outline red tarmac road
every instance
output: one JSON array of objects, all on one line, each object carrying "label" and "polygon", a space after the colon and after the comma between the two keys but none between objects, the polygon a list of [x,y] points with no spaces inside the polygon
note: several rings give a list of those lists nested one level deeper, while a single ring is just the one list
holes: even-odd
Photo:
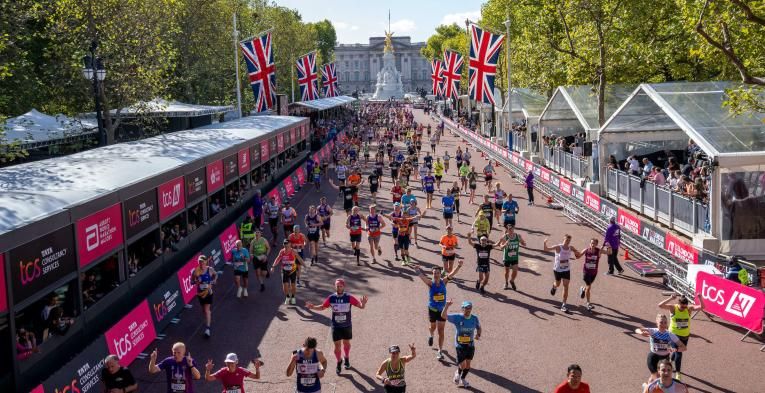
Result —
[{"label": "red tarmac road", "polygon": [[[324,194],[335,208],[330,243],[320,247],[320,264],[307,267],[303,273],[304,287],[298,288],[298,306],[284,306],[278,275],[270,277],[265,293],[258,292],[255,278],[251,278],[249,299],[236,299],[230,266],[219,281],[213,312],[212,336],[209,340],[202,337],[202,319],[197,301],[181,315],[181,323],[168,327],[165,340],[155,342],[161,357],[170,356],[172,342],[184,341],[201,369],[209,357],[219,369],[227,352],[236,352],[242,360],[259,354],[265,363],[259,381],[245,383],[246,392],[294,392],[295,378],[284,375],[292,350],[299,348],[306,335],[317,337],[330,365],[322,384],[324,392],[362,392],[383,391],[374,374],[387,355],[388,345],[398,344],[406,355],[408,342],[417,345],[417,358],[405,368],[408,392],[444,392],[459,389],[451,382],[454,367],[453,327],[447,324],[445,341],[446,361],[436,361],[434,349],[427,347],[427,287],[415,276],[414,271],[394,261],[389,221],[381,242],[384,254],[372,265],[366,235],[362,241],[362,266],[357,268],[344,224],[345,214],[335,186],[324,180],[320,192],[309,186],[299,192],[292,203],[301,216]],[[504,290],[501,250],[494,251],[490,283],[484,296],[475,292],[475,251],[468,247],[466,236],[475,210],[462,196],[462,224],[456,224],[464,265],[455,282],[448,285],[448,297],[458,302],[471,300],[484,330],[468,378],[474,392],[551,392],[564,378],[568,364],[579,363],[593,392],[637,392],[648,376],[645,361],[649,342],[632,331],[639,326],[653,327],[663,289],[659,279],[644,279],[627,270],[624,276],[605,276],[605,258],[601,259],[600,273],[593,287],[594,312],[587,312],[577,290],[582,283],[581,259],[573,263],[568,315],[559,310],[562,288],[554,298],[549,293],[552,281],[552,255],[541,251],[545,237],[557,244],[566,232],[573,236],[572,245],[582,250],[593,236],[602,241],[602,235],[588,227],[572,223],[559,212],[542,206],[544,197],[537,195],[537,206],[526,206],[526,191],[504,170],[498,167],[503,190],[513,193],[519,204],[518,226],[529,247],[522,249],[517,291]],[[751,339],[739,342],[742,332],[699,314],[692,324],[693,333],[683,362],[684,380],[696,392],[763,392],[759,376],[763,364],[760,344]],[[366,310],[353,309],[352,369],[335,376],[329,311],[314,312],[303,307],[306,301],[319,303],[334,290],[333,283],[337,277],[345,277],[347,293],[370,296]],[[444,231],[440,208],[440,194],[436,193],[433,206],[420,223],[420,247],[411,247],[412,258],[425,267],[442,264],[437,243]],[[148,358],[130,365],[143,392],[162,392],[165,388],[164,374],[147,374]],[[391,212],[389,172],[387,168],[377,202],[383,211]],[[437,149],[438,157],[447,149],[453,158],[458,145],[468,146],[447,132]],[[221,392],[221,383],[196,381],[195,392]],[[362,213],[370,204],[368,186],[361,187]],[[480,171],[487,162],[470,146],[476,168]],[[454,160],[444,180],[449,184],[456,179]],[[431,122],[419,109],[415,111],[416,122]],[[496,225],[491,237],[497,241],[499,234]],[[479,180],[480,197],[487,190]],[[418,200],[424,201],[424,194],[417,189]]]}]

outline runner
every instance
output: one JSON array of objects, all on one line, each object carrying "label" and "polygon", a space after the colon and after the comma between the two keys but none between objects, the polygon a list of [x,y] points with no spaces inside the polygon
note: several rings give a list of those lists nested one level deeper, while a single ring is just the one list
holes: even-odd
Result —
[{"label": "runner", "polygon": [[328,172],[329,165],[329,161],[325,159],[323,159],[322,162],[322,173],[324,178],[327,179],[328,179],[329,175],[329,170]]},{"label": "runner", "polygon": [[302,258],[292,249],[289,241],[286,238],[283,242],[283,248],[279,252],[274,261],[270,270],[274,272],[277,265],[281,265],[282,273],[282,287],[285,298],[284,305],[290,304],[295,305],[296,301],[295,297],[296,293],[296,289],[297,273],[299,266],[303,264]]},{"label": "runner", "polygon": [[409,345],[411,355],[407,356],[400,356],[400,348],[396,345],[389,347],[389,351],[390,357],[381,364],[375,377],[382,382],[386,393],[406,393],[406,385],[404,377],[405,371],[405,364],[413,360],[416,356],[416,349],[414,343]]},{"label": "runner", "polygon": [[426,154],[423,159],[423,161],[428,170],[432,170],[433,168],[433,156],[431,156],[430,152],[426,152]]},{"label": "runner", "polygon": [[391,189],[392,202],[395,203],[399,203],[401,202],[404,191],[397,179],[393,181],[393,185]]},{"label": "runner", "polygon": [[[462,150],[460,146],[458,146],[455,155],[456,166],[458,171],[462,168],[463,164],[463,154]],[[464,186],[463,184],[463,188],[465,188]]]},{"label": "runner", "polygon": [[[677,379],[673,379],[672,374],[673,369],[670,360],[665,359],[658,362],[658,378],[649,384],[644,384],[643,393],[689,393],[688,387]],[[679,354],[681,352],[674,352]]]},{"label": "runner", "polygon": [[502,203],[501,208],[503,212],[503,226],[512,225],[514,228],[516,225],[516,216],[519,212],[519,207],[517,202],[513,198],[513,194],[507,194],[507,199]]},{"label": "runner", "polygon": [[318,262],[318,244],[320,236],[320,231],[322,227],[322,219],[314,205],[310,205],[307,213],[304,218],[304,223],[307,229],[307,239],[311,256],[311,264]]},{"label": "runner", "polygon": [[[470,167],[471,165],[470,160],[472,157],[472,156],[468,148],[466,148],[462,156],[463,162],[469,166]],[[473,168],[473,172],[475,172],[475,171]]]},{"label": "runner", "polygon": [[494,203],[494,217],[499,225],[500,221],[500,216],[502,212],[503,208],[503,204],[506,194],[501,188],[501,184],[497,181],[495,184],[495,189],[493,193]]},{"label": "runner", "polygon": [[378,191],[379,186],[380,178],[376,172],[377,171],[372,171],[369,175],[367,180],[369,184],[370,192],[372,199],[373,203],[376,202],[376,195]]},{"label": "runner", "polygon": [[197,258],[198,266],[192,271],[192,283],[197,285],[197,297],[201,306],[203,314],[205,318],[205,326],[204,335],[209,338],[211,334],[210,330],[211,322],[211,308],[213,300],[213,285],[215,285],[217,280],[217,273],[214,268],[208,265],[208,257],[201,255]]},{"label": "runner", "polygon": [[226,366],[213,373],[214,364],[210,358],[205,366],[205,380],[210,382],[218,380],[222,382],[223,388],[222,393],[245,393],[244,384],[244,379],[249,378],[255,380],[260,379],[260,369],[262,362],[257,359],[252,359],[255,369],[254,373],[247,369],[238,366],[238,356],[234,353],[228,353],[224,361]]},{"label": "runner", "polygon": [[488,239],[490,228],[490,221],[486,217],[485,213],[481,210],[477,211],[477,216],[471,228],[476,234],[477,238],[483,237],[487,237]]},{"label": "runner", "polygon": [[[390,170],[390,174],[392,183],[396,184],[398,183],[399,171],[402,167],[402,163],[397,160],[392,160],[388,165],[388,166]],[[403,156],[402,154],[402,158],[403,160]]]},{"label": "runner", "polygon": [[433,196],[435,189],[434,185],[435,185],[436,180],[429,169],[426,175],[422,179],[423,186],[423,190],[426,195],[426,208],[431,210],[432,206],[432,202]]},{"label": "runner", "polygon": [[436,146],[438,142],[438,132],[432,136],[430,136],[430,144],[432,153],[435,154],[436,152]]},{"label": "runner", "polygon": [[314,166],[312,173],[313,181],[315,186],[315,190],[320,192],[321,182],[322,169],[318,164]]},{"label": "runner", "polygon": [[490,252],[494,247],[494,243],[488,240],[487,236],[480,236],[478,244],[473,241],[473,236],[476,231],[471,231],[468,236],[468,243],[477,251],[477,265],[476,270],[478,273],[478,278],[476,282],[475,288],[480,291],[481,294],[485,294],[485,287],[488,283],[490,275]]},{"label": "runner", "polygon": [[621,234],[620,227],[616,222],[616,218],[612,216],[609,220],[609,224],[604,235],[604,243],[610,247],[612,251],[608,258],[608,271],[605,275],[613,275],[614,271],[618,271],[619,275],[622,275],[624,271],[619,262],[618,257],[618,252],[620,245]]},{"label": "runner", "polygon": [[509,224],[505,226],[506,230],[505,234],[496,247],[503,249],[503,259],[505,283],[504,288],[506,290],[511,288],[516,291],[515,279],[518,271],[519,255],[519,250],[520,246],[526,247],[526,243],[519,234],[514,232],[514,226]]},{"label": "runner", "polygon": [[563,243],[549,247],[547,246],[548,239],[544,239],[543,251],[555,251],[554,267],[554,283],[549,293],[554,297],[558,287],[563,283],[563,300],[560,309],[564,312],[569,312],[566,304],[568,297],[570,277],[570,258],[579,252],[572,246],[570,246],[571,239],[571,235],[565,234]]},{"label": "runner", "polygon": [[348,216],[350,214],[351,210],[354,206],[354,191],[353,187],[348,185],[340,187],[340,192],[343,198],[343,208]]},{"label": "runner", "polygon": [[412,200],[414,200],[416,205],[416,202],[417,198],[413,193],[413,192],[412,188],[407,188],[405,193],[402,197],[401,202],[404,207],[408,207],[410,204]]},{"label": "runner", "polygon": [[582,381],[582,368],[577,364],[573,364],[568,367],[567,374],[567,379],[557,386],[553,393],[590,393],[590,389],[588,384]]},{"label": "runner", "polygon": [[400,202],[393,202],[393,211],[390,215],[386,215],[383,213],[380,214],[393,222],[391,226],[392,230],[392,236],[394,244],[394,248],[395,260],[399,262],[399,256],[398,254],[400,246],[398,242],[398,226],[395,220],[399,218],[403,217],[403,213]]},{"label": "runner", "polygon": [[[704,302],[702,296],[697,296],[698,304],[693,305],[689,305],[689,299],[684,296],[679,297],[675,293],[657,305],[661,309],[670,311],[670,332],[676,335],[687,348],[690,332],[691,312],[699,311],[704,309]],[[674,368],[675,372],[674,379],[681,380],[681,371],[683,352],[673,352],[670,359],[674,362]],[[678,299],[677,303],[670,305],[670,301]]]},{"label": "runner", "polygon": [[[493,177],[494,173],[494,169],[490,158],[487,165],[483,168],[483,172],[485,180],[485,184],[487,191],[487,192],[491,191],[491,184]],[[503,198],[500,198],[499,202],[501,202]]]},{"label": "runner", "polygon": [[446,304],[442,312],[442,318],[453,324],[455,328],[456,361],[458,369],[454,372],[453,382],[457,384],[461,383],[464,388],[469,388],[470,386],[466,379],[470,369],[470,365],[475,353],[475,340],[480,340],[482,329],[478,317],[472,314],[472,303],[469,301],[463,301],[461,305],[462,313],[454,313],[448,314],[448,308],[453,304],[453,300],[449,299]]},{"label": "runner", "polygon": [[255,237],[250,245],[250,254],[252,258],[254,271],[260,285],[260,292],[265,291],[265,287],[264,282],[270,275],[267,263],[267,257],[270,252],[270,247],[268,241],[262,237],[262,232],[259,230],[255,230]]},{"label": "runner", "polygon": [[266,211],[268,215],[268,219],[269,225],[272,235],[271,245],[275,245],[277,240],[278,236],[277,226],[279,222],[280,208],[276,200],[275,196],[272,196],[266,204]]},{"label": "runner", "polygon": [[173,356],[168,357],[157,363],[157,349],[153,350],[150,355],[150,359],[148,367],[148,373],[155,374],[164,371],[166,375],[166,380],[167,392],[172,393],[193,393],[193,379],[200,380],[201,374],[197,367],[197,365],[189,352],[187,355],[185,344],[181,342],[176,342],[172,347],[172,352]]},{"label": "runner", "polygon": [[354,306],[363,310],[368,300],[367,296],[362,296],[358,298],[344,292],[345,282],[342,278],[335,281],[336,293],[327,297],[321,305],[316,305],[306,301],[306,306],[309,310],[322,311],[328,308],[332,307],[332,339],[334,343],[334,353],[337,361],[336,372],[339,376],[343,362],[343,358],[341,355],[341,343],[344,356],[344,365],[346,370],[350,368],[350,363],[349,356],[351,347],[352,331],[352,317],[351,310]]},{"label": "runner", "polygon": [[469,203],[471,204],[475,204],[475,194],[477,186],[477,176],[475,172],[474,168],[471,167],[470,171],[467,176],[467,181],[466,181],[470,191],[469,196]]},{"label": "runner", "polygon": [[434,164],[434,171],[436,183],[436,186],[439,192],[441,192],[441,182],[444,175],[444,169],[445,169],[444,165],[441,161],[441,158],[437,158],[435,163]]},{"label": "runner", "polygon": [[333,214],[332,208],[328,205],[326,197],[320,197],[320,203],[317,210],[321,218],[322,224],[321,228],[322,240],[326,247],[326,239],[330,237],[330,231],[331,217]]},{"label": "runner", "polygon": [[445,320],[441,314],[446,303],[446,285],[452,280],[463,265],[463,261],[461,259],[452,270],[449,270],[447,275],[443,276],[445,271],[436,265],[432,270],[432,279],[427,277],[421,267],[417,267],[418,276],[429,289],[428,300],[428,309],[429,331],[428,346],[433,347],[433,336],[436,329],[438,333],[438,348],[436,358],[442,361],[444,357],[443,353],[444,331]]},{"label": "runner", "polygon": [[448,151],[445,151],[443,157],[444,173],[448,173],[449,170],[451,157]]},{"label": "runner", "polygon": [[307,337],[304,342],[301,348],[293,352],[291,359],[286,371],[287,377],[291,377],[294,372],[296,375],[296,393],[321,393],[321,379],[324,377],[327,365],[327,361],[322,351],[316,349],[317,345],[317,339],[312,337]]},{"label": "runner", "polygon": [[[656,317],[657,328],[639,328],[635,329],[635,333],[650,338],[650,350],[647,357],[647,364],[650,374],[647,384],[650,384],[658,378],[658,363],[662,360],[669,360],[670,353],[686,351],[686,347],[675,334],[668,331],[668,321],[666,315],[659,313]],[[669,345],[672,343],[676,345]]]},{"label": "runner", "polygon": [[412,230],[412,234],[415,246],[419,247],[418,240],[418,226],[419,218],[424,217],[424,213],[421,210],[416,203],[416,199],[410,198],[409,201],[409,205],[406,207],[405,212],[410,218],[410,226]]},{"label": "runner", "polygon": [[457,181],[454,181],[450,190],[451,194],[454,198],[454,211],[456,214],[458,223],[461,223],[460,214],[461,216],[460,209],[460,194],[461,190],[459,186]]},{"label": "runner", "polygon": [[411,261],[409,255],[409,247],[411,240],[409,232],[413,220],[419,218],[419,215],[411,216],[405,210],[400,217],[382,215],[391,220],[397,228],[397,241],[401,254],[402,266],[407,266]]},{"label": "runner", "polygon": [[283,227],[285,240],[293,231],[293,228],[297,219],[297,213],[295,209],[290,206],[290,201],[284,201],[284,207],[281,211],[281,220]]},{"label": "runner", "polygon": [[247,248],[244,248],[241,240],[237,240],[235,243],[235,247],[231,250],[232,258],[232,262],[234,270],[234,281],[237,288],[237,298],[248,297],[248,284],[249,270],[250,254]]},{"label": "runner", "polygon": [[373,263],[377,263],[376,259],[375,250],[377,251],[377,255],[382,255],[382,250],[379,244],[382,229],[384,228],[386,224],[381,215],[377,214],[376,209],[376,205],[372,204],[369,208],[369,214],[366,218],[366,231],[368,232],[367,236],[370,248],[370,254],[373,258]]},{"label": "runner", "polygon": [[579,258],[584,255],[585,257],[583,268],[583,280],[585,285],[581,286],[579,292],[580,298],[586,298],[586,306],[587,310],[592,310],[594,307],[591,302],[591,286],[597,275],[600,255],[604,254],[609,255],[611,251],[610,247],[606,245],[602,248],[598,248],[598,240],[593,238],[590,242],[589,246],[585,248],[583,252],[575,252],[575,258]]},{"label": "runner", "polygon": [[[305,235],[300,231],[300,225],[294,225],[292,233],[288,237],[291,247],[300,257],[304,262],[304,249],[307,243],[307,239]],[[296,283],[299,287],[301,284],[300,278],[302,271],[302,264],[298,266]]]},{"label": "runner", "polygon": [[443,217],[445,221],[445,225],[448,227],[452,225],[452,221],[454,212],[455,204],[455,197],[451,189],[449,189],[446,195],[442,197],[442,203]]},{"label": "runner", "polygon": [[458,240],[457,236],[453,234],[453,228],[450,224],[446,227],[447,233],[440,238],[439,244],[442,249],[442,260],[444,272],[450,272],[452,269],[454,260],[456,259],[456,250],[458,247]]},{"label": "runner", "polygon": [[350,240],[357,264],[357,266],[360,266],[360,246],[362,231],[362,222],[366,223],[366,219],[363,215],[359,214],[359,206],[354,206],[351,211],[351,212],[346,221],[346,228],[348,228],[350,233]]},{"label": "runner", "polygon": [[493,225],[495,205],[490,201],[489,195],[484,195],[484,200],[482,204],[480,204],[478,210],[476,214],[479,212],[483,212],[485,217],[489,220],[489,234],[493,229]]},{"label": "runner", "polygon": [[347,183],[351,188],[353,204],[354,206],[358,206],[358,193],[359,187],[363,182],[363,180],[358,169],[354,168],[350,175],[347,179]]},{"label": "runner", "polygon": [[347,175],[348,169],[344,162],[341,161],[336,165],[335,170],[338,183],[338,187],[342,187],[345,186],[346,177]]},{"label": "runner", "polygon": [[424,185],[424,177],[428,174],[430,170],[424,161],[418,168],[418,173],[421,184],[421,186],[424,190],[425,183]]}]

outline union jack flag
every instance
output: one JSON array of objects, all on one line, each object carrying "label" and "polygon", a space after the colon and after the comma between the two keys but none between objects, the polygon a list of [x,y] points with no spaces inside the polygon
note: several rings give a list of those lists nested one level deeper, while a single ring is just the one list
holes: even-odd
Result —
[{"label": "union jack flag", "polygon": [[274,58],[272,48],[272,40],[271,31],[262,35],[254,37],[252,40],[241,41],[240,46],[243,52],[248,71],[248,77],[254,93],[256,111],[261,112],[273,108],[276,102],[276,82]]},{"label": "union jack flag", "polygon": [[325,64],[322,68],[322,79],[323,93],[324,97],[335,97],[339,95],[339,90],[337,84],[338,79],[336,74],[335,63]]},{"label": "union jack flag", "polygon": [[296,63],[298,82],[302,101],[309,101],[319,98],[318,81],[318,75],[316,67],[316,52],[312,52],[298,59]]},{"label": "union jack flag", "polygon": [[442,75],[443,71],[442,64],[441,60],[433,59],[431,63],[432,72],[431,74],[432,84],[432,88],[433,94],[437,97],[441,95],[441,91]]},{"label": "union jack flag", "polygon": [[449,50],[444,50],[443,75],[443,88],[442,93],[447,98],[459,99],[459,87],[461,79],[461,71],[463,63],[463,56],[456,52]]},{"label": "union jack flag", "polygon": [[470,24],[470,31],[469,75],[469,90],[471,99],[485,103],[495,104],[493,93],[499,52],[504,39],[504,35],[496,35],[482,29],[474,24]]}]

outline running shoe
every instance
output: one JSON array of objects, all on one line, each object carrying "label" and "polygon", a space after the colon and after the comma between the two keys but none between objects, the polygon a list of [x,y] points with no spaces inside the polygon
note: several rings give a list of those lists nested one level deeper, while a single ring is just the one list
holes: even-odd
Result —
[{"label": "running shoe", "polygon": [[399,261],[400,259],[397,254],[395,257],[395,261]]},{"label": "running shoe", "polygon": [[296,285],[299,286],[301,286],[301,282],[300,279],[297,279],[296,281]]},{"label": "running shoe", "polygon": [[346,357],[344,360],[344,366],[347,371],[348,368],[349,370],[351,366],[350,365],[349,358]]},{"label": "running shoe", "polygon": [[237,293],[236,297],[238,298],[241,298],[242,297],[243,289],[242,287],[238,287],[237,289]]},{"label": "running shoe", "polygon": [[428,346],[433,346],[433,336],[429,336],[428,341]]},{"label": "running shoe", "polygon": [[290,300],[291,305],[296,305],[296,298],[294,297],[293,296]]},{"label": "running shoe", "polygon": [[289,305],[290,301],[290,299],[288,296],[286,299],[285,297],[284,303],[285,305]]},{"label": "running shoe", "polygon": [[604,273],[608,276],[613,276],[613,272],[609,272],[611,271]]},{"label": "running shoe", "polygon": [[481,294],[485,294],[485,286],[481,286],[480,289],[479,288]]},{"label": "running shoe", "polygon": [[336,370],[336,374],[339,375],[341,373],[342,367],[342,362],[340,361],[337,362]]},{"label": "running shoe", "polygon": [[479,290],[480,288],[480,281],[476,281],[476,285],[475,286],[476,290]]},{"label": "running shoe", "polygon": [[209,338],[211,336],[211,332],[209,327],[206,327],[204,333],[205,337]]},{"label": "running shoe", "polygon": [[456,370],[454,374],[453,380],[454,384],[459,384],[460,380],[460,371],[458,370]]},{"label": "running shoe", "polygon": [[470,387],[470,385],[468,381],[464,379],[461,379],[461,383],[463,388],[467,388],[466,389]]},{"label": "running shoe", "polygon": [[378,247],[378,256],[382,255],[382,249]]},{"label": "running shoe", "polygon": [[568,309],[565,303],[561,303],[563,304],[561,305],[560,310],[564,312],[568,312]]},{"label": "running shoe", "polygon": [[619,275],[623,275],[624,274],[624,270],[619,270],[618,273]]},{"label": "running shoe", "polygon": [[511,288],[514,290],[517,290],[516,286],[514,282],[515,281],[510,281]]},{"label": "running shoe", "polygon": [[266,278],[270,278],[270,270],[266,270]]},{"label": "running shoe", "polygon": [[594,309],[594,305],[591,303],[587,303],[586,306],[587,310],[591,311],[592,310]]},{"label": "running shoe", "polygon": [[247,288],[243,288],[242,295],[242,296],[246,298],[248,297],[248,293]]},{"label": "running shoe", "polygon": [[503,289],[506,290],[510,289],[509,283],[506,282]]},{"label": "running shoe", "polygon": [[581,286],[579,291],[579,295],[581,299],[584,299],[585,297],[585,287],[583,286]]},{"label": "running shoe", "polygon": [[443,355],[442,351],[438,350],[440,351],[437,351],[436,358],[438,360],[442,360],[444,359],[444,355]]},{"label": "running shoe", "polygon": [[550,291],[551,296],[555,296],[557,288],[556,287],[552,287]]}]

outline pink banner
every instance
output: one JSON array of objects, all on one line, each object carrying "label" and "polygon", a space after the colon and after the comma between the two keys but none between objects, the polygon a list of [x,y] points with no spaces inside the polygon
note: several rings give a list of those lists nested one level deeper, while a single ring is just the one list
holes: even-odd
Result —
[{"label": "pink banner", "polygon": [[127,366],[146,348],[151,344],[156,337],[156,333],[147,300],[143,300],[140,304],[105,333],[105,337],[110,353],[118,356],[122,365]]},{"label": "pink banner", "polygon": [[540,170],[540,178],[541,178],[543,182],[548,183],[550,182],[550,175],[551,175],[549,170],[543,167],[541,167]]},{"label": "pink banner", "polygon": [[534,165],[532,161],[528,160],[523,160],[525,170],[528,171],[532,170],[534,167]]},{"label": "pink banner", "polygon": [[[42,384],[40,384],[30,391],[30,393],[45,393],[44,390],[44,388]],[[62,391],[62,393],[66,393],[64,392]]]},{"label": "pink banner", "polygon": [[297,130],[296,128],[292,128],[290,131],[290,139],[292,144],[296,144],[297,142]]},{"label": "pink banner", "polygon": [[243,148],[238,153],[239,161],[238,159],[239,173],[241,176],[249,172],[250,166],[250,153],[248,148]]},{"label": "pink banner", "polygon": [[596,194],[589,191],[585,191],[585,198],[584,200],[586,205],[592,210],[596,212],[600,213],[600,199],[599,195]]},{"label": "pink banner", "polygon": [[270,146],[268,141],[262,141],[260,145],[261,149],[261,162],[267,162],[270,158]]},{"label": "pink banner", "polygon": [[84,267],[111,251],[123,243],[123,230],[121,209],[121,205],[118,203],[79,220],[76,225],[76,236],[78,244],[78,250],[80,262],[80,266]]},{"label": "pink banner", "polygon": [[698,272],[695,285],[695,294],[704,300],[705,311],[758,334],[763,333],[763,320],[765,311],[765,294],[760,291],[720,277],[704,272]]},{"label": "pink banner", "polygon": [[284,135],[285,137],[284,133],[280,133],[277,137],[277,152],[281,153],[282,152],[283,152],[285,148]]},{"label": "pink banner", "polygon": [[295,190],[294,185],[291,177],[288,177],[284,179],[283,183],[287,192],[287,196],[290,197],[295,194]]},{"label": "pink banner", "polygon": [[641,222],[636,216],[625,210],[619,207],[617,216],[618,222],[622,229],[639,236],[641,235]]},{"label": "pink banner", "polygon": [[237,228],[235,224],[233,224],[228,227],[220,234],[219,239],[220,240],[224,259],[226,262],[230,262],[232,259],[232,254],[231,252],[235,246],[236,241],[239,240]]},{"label": "pink banner", "polygon": [[506,159],[510,158],[509,157],[509,151],[507,150],[503,150],[503,157]]},{"label": "pink banner", "polygon": [[255,217],[254,212],[254,207],[253,209],[252,207],[248,209],[248,215],[252,218],[254,218]]},{"label": "pink banner", "polygon": [[216,191],[222,187],[224,183],[223,176],[223,160],[218,160],[218,161],[208,164],[206,169],[207,175],[207,192],[210,193]]},{"label": "pink banner", "polygon": [[296,170],[296,175],[298,179],[299,185],[302,187],[306,182],[306,174],[304,168],[305,167],[301,167]]},{"label": "pink banner", "polygon": [[274,197],[277,204],[277,205],[281,206],[282,203],[280,194],[279,194],[278,190],[275,189],[273,190],[267,194],[269,198]]},{"label": "pink banner", "polygon": [[201,254],[197,252],[177,273],[179,283],[184,304],[188,304],[195,296],[196,293],[192,278],[193,271],[198,265],[197,259]]},{"label": "pink banner", "polygon": [[320,157],[318,153],[314,153],[313,156],[313,160],[316,162],[320,162]]},{"label": "pink banner", "polygon": [[184,179],[182,176],[169,181],[163,184],[158,187],[159,203],[159,219],[163,220],[171,215],[184,209],[185,205]]},{"label": "pink banner", "polygon": [[4,258],[4,254],[0,251],[0,312],[3,312],[7,310],[7,293],[5,275]]},{"label": "pink banner", "polygon": [[561,177],[560,180],[559,185],[559,189],[564,193],[568,195],[571,195],[572,191],[571,183],[566,179]]},{"label": "pink banner", "polygon": [[697,264],[699,255],[697,250],[691,245],[686,243],[681,239],[671,233],[666,233],[665,250],[669,252],[674,257],[682,262],[690,264]]}]

